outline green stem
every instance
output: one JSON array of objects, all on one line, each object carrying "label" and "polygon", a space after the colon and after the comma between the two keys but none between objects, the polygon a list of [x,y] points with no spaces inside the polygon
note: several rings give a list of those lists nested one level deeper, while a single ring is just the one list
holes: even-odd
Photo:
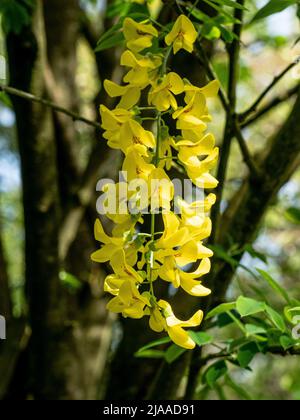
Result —
[{"label": "green stem", "polygon": [[[159,111],[157,114],[157,141],[154,160],[154,164],[157,168],[160,160],[159,156],[160,152],[161,134],[161,114]],[[154,297],[153,280],[153,270],[154,258],[153,251],[151,251],[150,258],[150,262],[148,266],[149,268],[150,266],[149,275],[150,288],[150,292]],[[151,242],[154,243],[156,234],[155,230],[156,224],[156,215],[155,213],[151,213]]]},{"label": "green stem", "polygon": [[166,55],[165,55],[161,69],[161,75],[165,75],[167,72],[167,64],[173,47],[172,45],[170,46],[169,46],[166,52]]}]

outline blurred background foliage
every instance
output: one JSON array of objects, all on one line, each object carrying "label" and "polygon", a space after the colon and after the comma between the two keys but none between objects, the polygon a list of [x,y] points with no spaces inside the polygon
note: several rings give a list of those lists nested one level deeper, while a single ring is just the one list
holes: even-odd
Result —
[{"label": "blurred background foliage", "polygon": [[[295,2],[277,13],[250,24],[251,20],[267,2],[263,0],[247,0],[246,25],[242,38],[241,63],[238,90],[238,111],[243,112],[279,72],[300,55],[299,24]],[[0,93],[0,224],[5,256],[7,261],[14,316],[20,317],[28,312],[24,288],[25,283],[24,234],[20,161],[16,138],[15,114],[7,94]],[[268,272],[296,299],[300,298],[299,272],[300,268],[300,169],[297,169],[291,179],[284,185],[268,210],[253,247],[258,254],[245,253],[242,264],[252,270],[259,268]],[[220,399],[300,399],[300,367],[298,358],[293,356],[260,355],[252,361],[249,369],[230,368],[230,375],[223,376],[212,391],[206,385],[199,388],[201,398]],[[78,96],[78,112],[92,120],[97,120],[97,109],[94,105],[101,85],[96,54],[85,36],[81,35],[76,46],[77,63],[75,78]],[[250,151],[256,156],[263,154],[266,146],[265,141],[277,133],[290,112],[294,100],[292,96],[244,130]],[[282,303],[265,281],[256,282],[248,272],[239,267],[226,297],[231,301],[242,295],[258,299],[262,297],[274,307],[281,308]],[[6,60],[5,36],[8,31],[21,32],[23,26],[29,23],[29,12],[34,2],[28,0],[21,2],[1,0],[2,28],[0,35],[0,60]],[[227,203],[240,186],[247,172],[238,146],[235,142],[230,157],[229,171],[222,208],[226,208]],[[207,19],[205,31],[213,41],[214,51],[211,59],[217,74],[225,87],[228,77],[227,54],[217,26]],[[87,270],[78,270],[71,264],[62,272],[60,277],[66,288],[76,294],[82,283],[91,282],[99,298],[99,280],[104,274]],[[85,166],[93,146],[93,129],[81,123],[76,123],[76,140],[80,166]],[[89,22],[100,34],[103,29],[106,6],[102,0],[81,0],[80,4]],[[300,78],[298,67],[282,79],[266,99],[265,103],[287,92]],[[218,101],[212,101],[210,105],[213,118],[211,128],[220,144],[224,126],[224,112]],[[109,2],[108,17],[112,19],[122,11],[126,15],[125,3],[132,4],[128,1]],[[122,336],[122,326],[116,322],[112,328],[113,339],[111,348],[115,349]],[[213,330],[216,336],[236,338],[239,333],[230,324],[224,331]],[[162,5],[160,1],[154,0],[148,3],[155,16]],[[7,83],[9,79],[8,71],[0,73],[0,83]],[[114,78],[121,71],[117,66],[114,71]],[[224,27],[228,28],[231,23],[228,17]],[[79,244],[87,242],[78,237]],[[86,258],[79,252],[79,258]],[[226,9],[230,16],[231,8]],[[82,236],[87,235],[83,229]],[[85,265],[91,267],[89,261]]]}]

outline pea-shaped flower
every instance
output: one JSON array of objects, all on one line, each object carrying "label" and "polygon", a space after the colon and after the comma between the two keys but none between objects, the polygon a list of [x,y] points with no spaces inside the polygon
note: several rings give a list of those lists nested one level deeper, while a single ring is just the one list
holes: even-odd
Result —
[{"label": "pea-shaped flower", "polygon": [[198,34],[192,22],[184,15],[180,15],[176,21],[171,31],[165,38],[165,43],[169,46],[173,44],[173,49],[175,55],[180,49],[184,49],[189,52],[193,52],[193,45],[197,38]]}]

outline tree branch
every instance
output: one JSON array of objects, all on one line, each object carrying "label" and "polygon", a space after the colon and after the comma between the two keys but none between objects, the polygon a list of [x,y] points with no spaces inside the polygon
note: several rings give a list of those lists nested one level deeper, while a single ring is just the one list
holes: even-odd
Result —
[{"label": "tree branch", "polygon": [[[264,174],[264,178],[258,183],[253,183],[249,177],[232,199],[222,219],[222,234],[220,237],[220,244],[227,249],[229,242],[236,244],[239,249],[243,249],[245,244],[252,243],[255,238],[262,219],[271,202],[281,188],[289,179],[299,165],[300,161],[300,127],[299,123],[300,117],[300,87],[299,87],[297,100],[289,117],[271,143],[259,165],[260,171]],[[215,291],[212,304],[214,305],[223,300],[231,280],[235,272],[230,265],[223,262],[216,271],[212,282],[212,286]],[[243,257],[241,253],[237,258]]]},{"label": "tree branch", "polygon": [[39,103],[52,109],[56,111],[64,114],[76,121],[80,121],[97,129],[101,131],[101,124],[90,120],[80,115],[62,107],[48,100],[44,99],[40,97],[24,91],[8,86],[0,84],[0,92],[2,91],[7,93],[11,95],[19,97],[31,102]]},{"label": "tree branch", "polygon": [[239,144],[244,160],[245,163],[248,167],[250,171],[250,176],[255,179],[258,180],[262,177],[262,174],[257,166],[253,160],[244,138],[240,127],[236,118],[235,118],[233,123],[234,125],[233,127],[235,136]]},{"label": "tree branch", "polygon": [[249,109],[239,115],[239,120],[240,122],[244,122],[251,114],[255,112],[260,104],[267,95],[276,85],[291,69],[295,67],[298,63],[297,61],[293,61],[295,62],[289,64],[280,74],[276,76],[273,80],[263,91],[255,101],[249,108]]},{"label": "tree branch", "polygon": [[[257,121],[276,107],[289,99],[297,94],[299,87],[299,85],[297,85],[290,89],[286,92],[276,97],[270,101],[265,105],[258,110],[257,113],[252,116],[241,123],[241,127],[243,128],[247,127]],[[240,122],[240,117],[238,114],[238,118]]]}]

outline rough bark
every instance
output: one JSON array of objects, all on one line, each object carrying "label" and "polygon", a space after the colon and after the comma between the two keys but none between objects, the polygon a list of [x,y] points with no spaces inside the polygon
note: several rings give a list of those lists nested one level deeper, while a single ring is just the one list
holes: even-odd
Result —
[{"label": "rough bark", "polygon": [[[71,165],[79,160],[68,161],[76,141],[74,128],[70,126],[70,120],[59,120],[61,131],[58,130],[58,119],[54,121],[52,112],[39,104],[29,104],[21,99],[12,98],[16,116],[22,171],[26,240],[26,279],[32,334],[28,353],[30,357],[27,378],[30,378],[29,390],[36,399],[57,399],[84,400],[97,398],[99,385],[104,367],[104,362],[110,343],[110,326],[103,303],[99,301],[98,286],[89,284],[86,266],[89,260],[90,248],[86,247],[84,256],[82,252],[83,242],[80,242],[81,252],[77,254],[73,266],[75,273],[84,272],[80,278],[86,281],[79,293],[72,295],[63,288],[59,279],[60,264],[59,253],[59,229],[63,212],[60,205],[62,173],[76,171],[61,164],[60,158]],[[68,30],[66,25],[73,27],[75,17],[69,15],[67,10],[61,8],[61,2],[53,1],[47,19],[54,19],[63,14],[59,31],[58,24],[48,22],[48,49],[46,43],[42,2],[37,2],[38,6],[33,22],[32,28],[27,28],[19,35],[10,34],[7,40],[11,85],[39,96],[45,96],[49,89],[46,69],[49,67],[47,56],[51,50],[53,65],[62,60],[62,67],[55,66],[55,75],[62,86],[70,73],[76,73],[72,61],[75,55],[75,44],[68,47],[73,50],[69,57],[63,58],[67,47],[63,39]],[[66,102],[72,99],[72,83],[64,86]],[[87,236],[85,231],[80,231],[80,237]],[[67,6],[76,6],[75,2],[69,2]],[[72,261],[68,260],[68,269],[72,265]],[[59,136],[63,144],[56,141]],[[50,47],[49,42],[55,44]],[[92,293],[92,287],[96,292]]]},{"label": "rough bark", "polygon": [[[80,21],[80,11],[78,0],[65,0],[63,8],[60,0],[51,0],[44,3],[44,14],[46,45],[47,61],[46,65],[43,69],[48,93],[55,101],[66,108],[77,112],[79,107],[79,100],[77,92],[76,79],[77,57],[77,43],[79,35]],[[62,205],[68,207],[76,200],[76,195],[81,169],[80,170],[79,148],[77,140],[78,135],[75,126],[74,121],[61,113],[54,113],[55,129],[55,137],[56,141],[59,179],[60,195]]]}]

